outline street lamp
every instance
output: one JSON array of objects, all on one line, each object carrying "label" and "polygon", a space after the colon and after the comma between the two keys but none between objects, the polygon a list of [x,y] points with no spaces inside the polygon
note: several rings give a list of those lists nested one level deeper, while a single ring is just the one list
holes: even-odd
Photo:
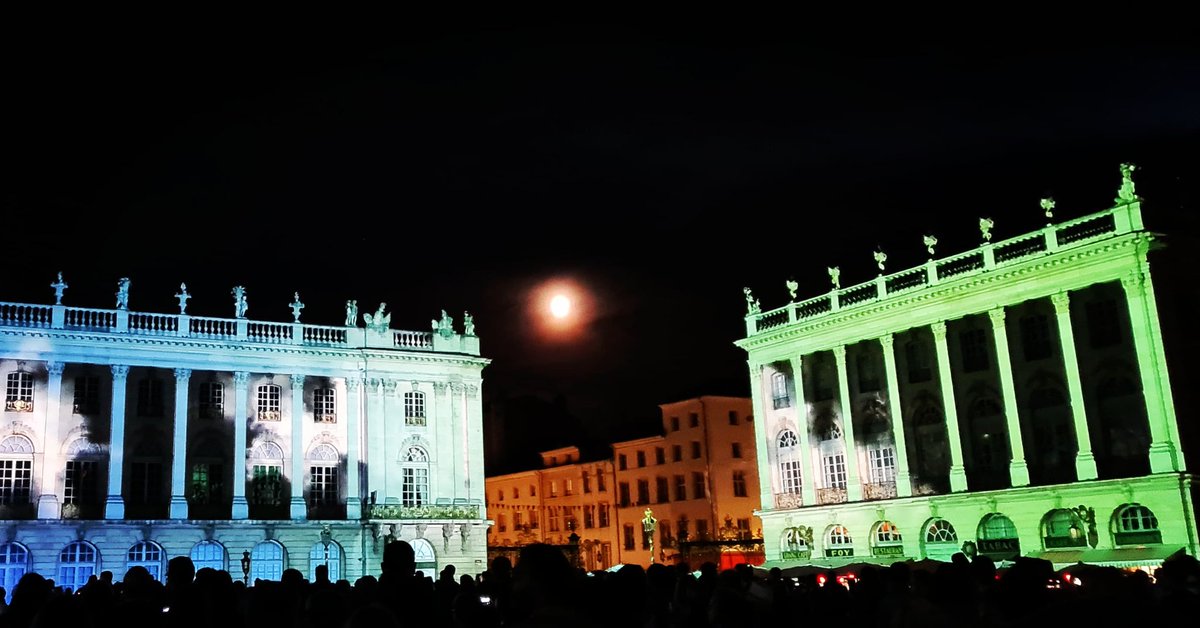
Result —
[{"label": "street lamp", "polygon": [[248,580],[251,564],[250,551],[244,551],[241,560],[241,565],[243,573],[243,581],[248,587]]}]

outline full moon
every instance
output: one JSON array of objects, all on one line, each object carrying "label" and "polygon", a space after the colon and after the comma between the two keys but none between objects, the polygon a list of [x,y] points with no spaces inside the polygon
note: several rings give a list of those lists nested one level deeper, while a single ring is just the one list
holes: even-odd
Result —
[{"label": "full moon", "polygon": [[571,302],[569,298],[563,295],[557,295],[552,298],[550,304],[550,311],[553,316],[560,319],[564,318],[570,313],[571,307]]}]

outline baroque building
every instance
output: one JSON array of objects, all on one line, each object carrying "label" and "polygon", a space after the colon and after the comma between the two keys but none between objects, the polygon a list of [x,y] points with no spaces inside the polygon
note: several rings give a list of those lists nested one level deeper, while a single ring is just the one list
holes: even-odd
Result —
[{"label": "baroque building", "polygon": [[461,334],[444,311],[430,332],[392,330],[383,305],[359,327],[356,302],[349,302],[344,326],[301,324],[299,294],[292,304],[293,323],[249,320],[245,288],[235,288],[232,319],[187,314],[188,291],[181,285],[179,314],[146,313],[129,310],[129,279],[121,280],[114,309],[81,308],[62,304],[66,285],[59,273],[55,305],[0,302],[0,372],[6,387],[0,436],[0,583],[9,591],[23,572],[33,570],[73,589],[104,569],[121,579],[128,568],[140,564],[161,580],[169,557],[190,556],[197,566],[228,570],[235,579],[278,579],[285,568],[297,568],[309,579],[318,565],[328,565],[330,579],[351,579],[377,572],[384,545],[394,538],[413,543],[419,566],[432,575],[446,563],[472,574],[484,569],[486,520],[483,491],[481,372],[486,365],[469,314]]},{"label": "baroque building", "polygon": [[875,252],[880,273],[873,281],[842,288],[838,268],[829,268],[832,290],[816,298],[792,302],[765,313],[747,288],[746,338],[735,343],[747,351],[754,410],[764,534],[768,564],[838,565],[866,560],[947,559],[955,552],[980,553],[1002,561],[1021,555],[1043,557],[1060,566],[1084,562],[1130,567],[1151,566],[1180,549],[1194,555],[1198,548],[1191,476],[1185,471],[1148,256],[1156,237],[1144,229],[1130,165],[1122,165],[1122,184],[1112,209],[1055,224],[1052,198],[1041,202],[1050,223],[1043,229],[993,243],[991,219],[980,219],[981,247],[939,259],[934,236],[924,238],[930,259],[922,266],[885,274],[886,254]]}]

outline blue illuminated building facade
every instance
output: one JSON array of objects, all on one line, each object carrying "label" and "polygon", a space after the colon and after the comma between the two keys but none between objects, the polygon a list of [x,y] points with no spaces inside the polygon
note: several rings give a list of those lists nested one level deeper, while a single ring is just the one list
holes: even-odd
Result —
[{"label": "blue illuminated building facade", "polygon": [[295,568],[311,579],[317,565],[329,565],[331,579],[353,579],[377,571],[385,543],[397,537],[413,544],[420,568],[431,574],[450,563],[465,574],[484,569],[487,520],[484,503],[481,373],[485,365],[469,314],[460,332],[445,311],[428,332],[392,330],[382,304],[360,327],[356,303],[348,303],[344,326],[301,324],[299,295],[293,304],[293,323],[248,320],[245,289],[234,288],[234,318],[195,317],[186,312],[188,293],[181,285],[179,315],[130,311],[128,280],[121,280],[114,309],[78,308],[61,303],[67,286],[59,275],[55,305],[0,302],[0,373],[6,392],[0,429],[0,583],[10,592],[21,575],[31,569],[72,588],[105,569],[121,580],[128,568],[141,564],[161,579],[171,556],[190,556],[198,566],[228,570],[235,579],[278,579],[284,569]]}]

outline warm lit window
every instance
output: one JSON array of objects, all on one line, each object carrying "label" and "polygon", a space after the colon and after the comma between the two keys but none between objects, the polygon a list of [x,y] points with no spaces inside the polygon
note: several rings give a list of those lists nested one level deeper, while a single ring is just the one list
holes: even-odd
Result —
[{"label": "warm lit window", "polygon": [[257,419],[261,421],[277,421],[281,420],[281,387],[277,385],[262,385],[257,388]]},{"label": "warm lit window", "polygon": [[898,545],[903,541],[900,533],[896,527],[889,521],[883,521],[878,524],[876,528],[875,539],[876,545]]},{"label": "warm lit window", "polygon": [[100,410],[100,389],[99,378],[94,376],[79,376],[74,379],[73,404],[73,414],[90,415],[98,414]]},{"label": "warm lit window", "polygon": [[848,530],[844,526],[832,526],[826,536],[826,543],[829,548],[842,548],[852,546],[852,538]]},{"label": "warm lit window", "polygon": [[336,422],[336,391],[332,388],[316,388],[314,392],[313,408],[314,414],[314,421],[320,423],[332,423]]},{"label": "warm lit window", "polygon": [[606,483],[605,476],[601,470],[597,469],[596,473],[597,487],[598,492],[606,492]]},{"label": "warm lit window", "polygon": [[582,489],[583,493],[588,494],[592,493],[591,482],[591,477],[585,470],[582,474]]},{"label": "warm lit window", "polygon": [[926,528],[925,543],[957,543],[958,539],[956,532],[951,524],[947,521],[943,519],[933,519]]},{"label": "warm lit window", "polygon": [[587,505],[583,509],[583,523],[585,529],[590,529],[594,527],[595,520],[594,515],[594,506]]},{"label": "warm lit window", "polygon": [[425,397],[423,392],[414,391],[412,392],[406,392],[404,396],[405,414],[405,421],[406,425],[422,426],[426,425]]},{"label": "warm lit window", "polygon": [[570,496],[574,494],[573,479],[568,478],[564,482],[564,496]]},{"label": "warm lit window", "polygon": [[199,396],[198,403],[199,417],[207,419],[219,419],[223,417],[224,413],[224,393],[222,384],[214,382],[202,382],[199,387]]},{"label": "warm lit window", "polygon": [[554,498],[558,496],[558,486],[556,480],[551,480],[550,485],[549,497]]},{"label": "warm lit window", "polygon": [[33,377],[31,373],[25,372],[12,372],[7,375],[6,396],[6,403],[5,410],[11,412],[33,412]]}]

